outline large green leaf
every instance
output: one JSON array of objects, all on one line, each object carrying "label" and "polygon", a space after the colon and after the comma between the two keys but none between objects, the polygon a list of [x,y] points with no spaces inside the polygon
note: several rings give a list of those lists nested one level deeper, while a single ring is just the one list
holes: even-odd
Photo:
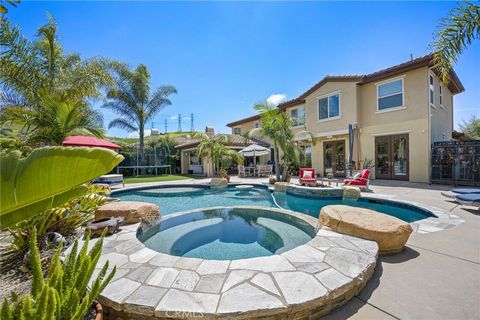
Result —
[{"label": "large green leaf", "polygon": [[0,220],[0,226],[4,228],[24,219],[73,199],[84,193],[86,189],[81,185],[110,171],[123,160],[122,156],[110,150],[101,148],[80,148],[47,147],[34,150],[27,158],[21,159],[18,151],[9,152],[1,155],[0,164],[1,175]]}]

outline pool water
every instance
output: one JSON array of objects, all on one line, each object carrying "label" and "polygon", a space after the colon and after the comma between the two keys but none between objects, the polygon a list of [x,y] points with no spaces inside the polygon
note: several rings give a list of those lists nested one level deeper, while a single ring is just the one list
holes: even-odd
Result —
[{"label": "pool water", "polygon": [[432,214],[420,208],[391,201],[366,198],[361,198],[357,201],[345,201],[339,198],[323,199],[305,198],[283,193],[272,193],[266,187],[256,186],[250,189],[242,190],[236,189],[234,185],[220,189],[185,187],[175,187],[139,190],[135,191],[123,191],[114,195],[123,200],[149,202],[158,205],[162,215],[167,215],[172,213],[202,208],[224,206],[222,207],[247,205],[277,208],[277,203],[281,208],[302,213],[314,217],[318,217],[322,207],[328,205],[342,204],[370,209],[396,217],[407,222],[412,222],[430,217]]},{"label": "pool water", "polygon": [[161,220],[158,224],[140,233],[138,237],[146,246],[156,251],[172,255],[195,258],[221,260],[229,260],[272,255],[294,248],[311,240],[314,234],[314,228],[303,220],[285,214],[267,210],[232,208],[199,211]]},{"label": "pool water", "polygon": [[271,193],[267,188],[257,187],[245,190],[241,190],[230,187],[220,189],[200,188],[186,188],[182,187],[178,188],[164,188],[150,189],[135,191],[129,191],[114,196],[123,200],[130,201],[140,201],[153,203],[159,206],[161,215],[202,208],[221,206],[225,207],[228,206],[251,205],[269,207],[276,207],[271,197]]}]

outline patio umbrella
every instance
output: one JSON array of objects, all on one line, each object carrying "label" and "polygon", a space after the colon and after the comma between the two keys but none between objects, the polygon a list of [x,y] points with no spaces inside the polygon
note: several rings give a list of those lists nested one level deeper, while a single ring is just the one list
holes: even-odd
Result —
[{"label": "patio umbrella", "polygon": [[77,146],[96,147],[100,147],[109,149],[113,150],[117,150],[121,148],[121,147],[107,140],[101,139],[91,136],[69,136],[63,141],[63,145],[66,146]]},{"label": "patio umbrella", "polygon": [[254,164],[256,164],[256,156],[260,156],[270,154],[270,149],[264,147],[256,144],[252,144],[244,148],[238,152],[240,154],[244,156],[251,157],[251,155],[254,159]]}]

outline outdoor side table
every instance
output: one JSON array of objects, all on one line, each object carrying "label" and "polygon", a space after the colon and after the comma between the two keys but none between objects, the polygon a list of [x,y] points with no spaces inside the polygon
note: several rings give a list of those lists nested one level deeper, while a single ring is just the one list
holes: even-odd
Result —
[{"label": "outdoor side table", "polygon": [[336,186],[337,187],[338,187],[339,181],[339,179],[334,179],[336,178],[330,179],[326,178],[322,178],[321,183],[322,181],[322,185],[324,181],[327,181],[329,186],[331,186],[332,182],[335,182]]}]

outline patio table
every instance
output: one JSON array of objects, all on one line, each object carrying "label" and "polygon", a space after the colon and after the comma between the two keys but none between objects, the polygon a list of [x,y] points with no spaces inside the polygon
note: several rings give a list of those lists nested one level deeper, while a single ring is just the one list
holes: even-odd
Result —
[{"label": "patio table", "polygon": [[245,167],[247,177],[248,176],[255,176],[255,167]]}]

